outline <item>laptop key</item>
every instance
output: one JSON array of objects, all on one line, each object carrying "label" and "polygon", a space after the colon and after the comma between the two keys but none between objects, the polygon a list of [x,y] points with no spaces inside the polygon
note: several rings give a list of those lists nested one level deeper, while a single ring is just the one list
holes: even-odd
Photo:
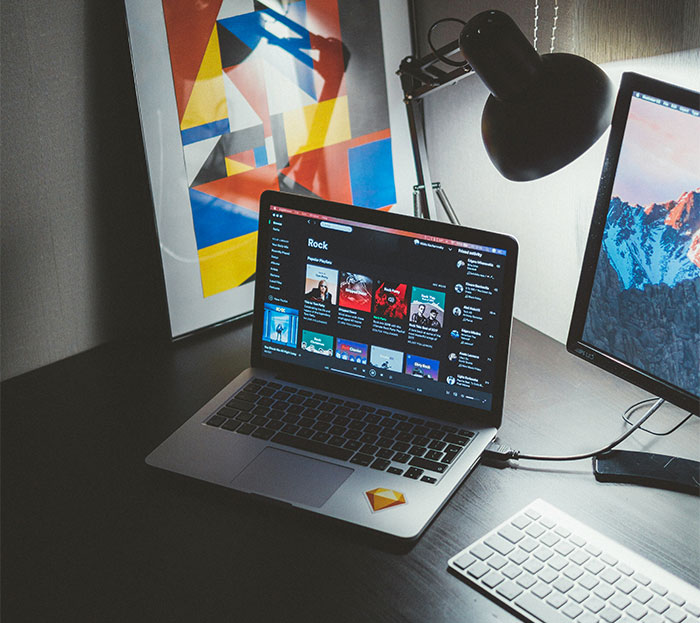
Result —
[{"label": "laptop key", "polygon": [[241,424],[241,422],[234,420],[228,420],[220,427],[223,429],[231,431],[235,431]]},{"label": "laptop key", "polygon": [[252,402],[248,402],[234,398],[228,402],[226,406],[237,409],[241,411],[249,411],[253,409],[255,405]]},{"label": "laptop key", "polygon": [[423,469],[439,473],[443,473],[447,470],[447,465],[441,462],[433,461],[423,458],[417,457],[413,457],[410,462],[409,465]]},{"label": "laptop key", "polygon": [[341,460],[347,460],[353,456],[353,452],[345,448],[330,446],[318,441],[311,439],[305,439],[301,437],[288,434],[284,432],[277,432],[271,439],[271,441],[286,446],[319,454],[324,456]]},{"label": "laptop key", "polygon": [[215,414],[209,418],[206,422],[207,425],[216,427],[220,426],[227,421],[227,418],[217,414]]},{"label": "laptop key", "polygon": [[236,432],[240,434],[244,434],[248,435],[252,433],[252,432],[256,430],[255,426],[249,423],[243,423],[237,428]]},{"label": "laptop key", "polygon": [[373,462],[374,458],[373,456],[357,452],[350,460],[350,464],[351,463],[357,464],[363,466],[368,466]]},{"label": "laptop key", "polygon": [[378,458],[373,461],[373,462],[370,466],[371,468],[382,471],[386,470],[386,468],[390,466],[390,461],[389,461],[385,459]]},{"label": "laptop key", "polygon": [[423,470],[415,467],[410,467],[404,474],[404,476],[412,479],[417,480],[423,474]]},{"label": "laptop key", "polygon": [[275,430],[264,428],[260,428],[252,433],[252,437],[259,438],[264,440],[268,440],[275,434]]},{"label": "laptop key", "polygon": [[258,399],[258,395],[254,393],[244,390],[240,390],[235,396],[236,399],[241,400],[248,402],[256,402]]}]

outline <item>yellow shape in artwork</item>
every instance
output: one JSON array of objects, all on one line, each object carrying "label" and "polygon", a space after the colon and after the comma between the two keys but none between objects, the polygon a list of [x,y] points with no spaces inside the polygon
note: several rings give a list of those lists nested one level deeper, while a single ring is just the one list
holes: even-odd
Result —
[{"label": "yellow shape in artwork", "polygon": [[229,289],[239,286],[255,273],[257,240],[258,232],[256,231],[245,235],[204,248],[198,251],[203,292],[204,297],[210,296]]},{"label": "yellow shape in artwork", "polygon": [[254,169],[254,167],[240,162],[230,158],[225,158],[227,176],[231,176]]},{"label": "yellow shape in artwork", "polygon": [[184,130],[228,118],[228,112],[219,45],[217,28],[214,26],[194,85],[181,124],[181,130]]},{"label": "yellow shape in artwork", "polygon": [[351,138],[351,131],[347,96],[337,98],[310,105],[284,113],[284,125],[287,143],[287,151],[290,156],[346,141]]},{"label": "yellow shape in artwork", "polygon": [[396,506],[401,505],[406,503],[405,496],[400,492],[394,490],[383,488],[376,488],[365,493],[373,511],[377,511]]}]

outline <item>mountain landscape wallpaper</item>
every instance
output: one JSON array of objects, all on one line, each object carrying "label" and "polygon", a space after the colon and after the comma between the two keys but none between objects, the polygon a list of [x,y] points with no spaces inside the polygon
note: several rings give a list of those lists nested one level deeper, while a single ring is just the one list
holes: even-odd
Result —
[{"label": "mountain landscape wallpaper", "polygon": [[643,100],[633,100],[618,167],[618,171],[609,206],[583,337],[587,343],[653,375],[696,395],[700,392],[700,118]]}]

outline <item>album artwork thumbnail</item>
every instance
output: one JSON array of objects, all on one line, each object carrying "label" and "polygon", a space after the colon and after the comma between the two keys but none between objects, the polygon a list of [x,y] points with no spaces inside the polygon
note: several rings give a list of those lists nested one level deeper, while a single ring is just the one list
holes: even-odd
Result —
[{"label": "album artwork thumbnail", "polygon": [[418,356],[410,354],[407,354],[406,359],[406,373],[414,377],[425,378],[438,381],[439,361]]},{"label": "album artwork thumbnail", "polygon": [[305,288],[305,299],[322,303],[328,305],[334,305],[337,301],[338,271],[327,267],[312,265],[307,265]]},{"label": "album artwork thumbnail", "polygon": [[339,305],[343,307],[350,308],[358,311],[371,312],[372,300],[372,282],[371,278],[358,273],[342,272],[339,287]]},{"label": "album artwork thumbnail", "polygon": [[374,314],[381,317],[394,320],[401,320],[405,319],[408,313],[407,298],[407,285],[400,283],[384,281],[378,281],[378,286],[374,295]]},{"label": "album artwork thumbnail", "polygon": [[367,357],[368,353],[368,348],[367,344],[360,343],[340,338],[336,340],[335,354],[336,358],[353,363],[357,363],[365,365],[368,361]]},{"label": "album artwork thumbnail", "polygon": [[302,335],[301,348],[308,352],[325,356],[332,356],[333,352],[333,337],[328,335],[323,334],[306,330],[302,330]]},{"label": "album artwork thumbnail", "polygon": [[370,362],[372,366],[382,369],[398,372],[403,372],[403,352],[376,346],[372,346],[370,350]]},{"label": "album artwork thumbnail", "polygon": [[264,306],[263,325],[263,340],[296,347],[297,343],[298,329],[298,310],[281,306],[266,303]]}]

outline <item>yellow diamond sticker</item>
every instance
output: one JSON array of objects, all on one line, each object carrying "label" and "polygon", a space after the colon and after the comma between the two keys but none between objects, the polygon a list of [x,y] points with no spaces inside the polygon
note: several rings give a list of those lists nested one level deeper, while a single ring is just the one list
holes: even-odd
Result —
[{"label": "yellow diamond sticker", "polygon": [[406,503],[405,495],[400,492],[385,488],[378,488],[364,492],[373,511],[375,512]]}]

